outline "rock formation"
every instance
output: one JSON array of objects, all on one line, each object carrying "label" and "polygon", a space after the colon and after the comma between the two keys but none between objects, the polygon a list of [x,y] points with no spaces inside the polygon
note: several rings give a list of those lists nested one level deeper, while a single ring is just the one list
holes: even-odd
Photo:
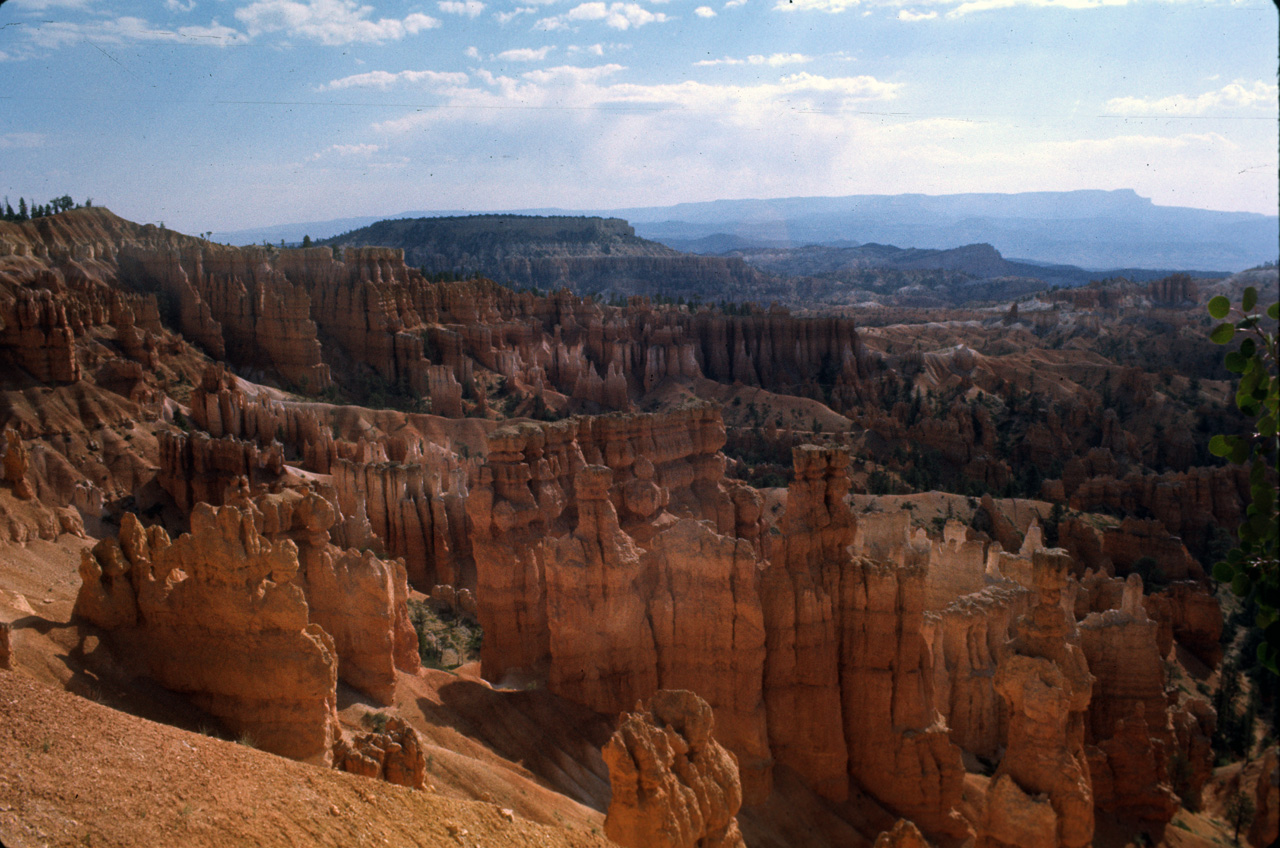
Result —
[{"label": "rock formation", "polygon": [[908,820],[901,819],[896,822],[891,830],[879,834],[872,848],[929,848],[929,844],[916,826]]},{"label": "rock formation", "polygon": [[416,634],[406,612],[408,591],[405,568],[401,560],[383,561],[370,551],[342,550],[330,543],[330,531],[339,515],[330,502],[317,494],[288,491],[277,495],[263,495],[252,501],[242,496],[232,502],[262,518],[257,529],[271,541],[291,540],[298,549],[301,582],[307,597],[311,621],[321,626],[335,641],[340,679],[385,705],[393,702],[397,668],[412,674],[420,667]]},{"label": "rock formation", "polygon": [[3,480],[10,485],[15,496],[22,500],[29,500],[34,497],[34,493],[26,477],[28,465],[28,458],[27,451],[22,442],[20,434],[14,430],[6,428],[4,434],[7,447],[4,458],[3,471]]},{"label": "rock formation", "polygon": [[181,693],[265,750],[302,760],[330,763],[337,731],[336,692],[338,659],[332,637],[309,619],[309,609],[298,576],[297,548],[287,540],[274,545],[257,534],[253,512],[234,506],[215,508],[201,503],[191,514],[192,532],[172,541],[160,527],[145,528],[129,513],[123,519],[119,539],[106,539],[84,554],[80,569],[83,584],[76,603],[76,614],[107,631],[118,631],[130,645],[126,650],[142,657],[150,675],[163,685]]},{"label": "rock formation", "polygon": [[604,829],[611,840],[629,848],[740,848],[744,845],[735,817],[743,800],[735,758],[714,739],[715,717],[709,705],[691,691],[663,689],[655,692],[646,705],[637,705],[635,711],[623,715],[620,726],[604,747],[603,755],[609,771],[612,793]]},{"label": "rock formation", "polygon": [[[843,800],[851,777],[876,799],[938,833],[964,834],[957,812],[964,769],[933,701],[933,660],[924,626],[924,567],[884,564],[848,555],[856,529],[846,503],[848,454],[819,448],[796,449],[795,474],[779,536],[760,537],[758,503],[731,495],[715,452],[724,439],[718,417],[696,409],[667,415],[617,416],[497,430],[490,438],[489,461],[467,501],[473,528],[486,677],[545,676],[551,691],[602,711],[676,685],[696,691],[712,705],[724,744],[738,756],[746,797],[762,801],[769,791],[771,763],[788,765],[819,793]],[[704,520],[678,519],[672,509],[703,514]]]},{"label": "rock formation", "polygon": [[1193,706],[1184,710],[1173,708],[1166,692],[1167,676],[1157,637],[1158,623],[1149,617],[1143,602],[1143,585],[1139,575],[1132,574],[1126,579],[1120,608],[1091,613],[1080,623],[1080,643],[1094,677],[1093,696],[1088,710],[1089,740],[1098,747],[1090,755],[1097,807],[1142,821],[1151,832],[1160,833],[1182,804],[1173,787],[1173,762],[1176,756],[1184,765],[1183,792],[1195,798],[1213,764]]},{"label": "rock formation", "polygon": [[334,765],[341,770],[416,789],[426,789],[426,756],[422,741],[417,731],[399,717],[387,719],[385,731],[356,733],[350,740],[342,739],[337,743],[334,758]]},{"label": "rock formation", "polygon": [[1035,607],[1019,621],[1008,657],[997,668],[995,686],[1008,705],[1010,715],[1007,748],[988,791],[986,812],[978,843],[993,848],[1044,848],[1048,846],[1083,848],[1092,843],[1094,823],[1093,798],[1084,746],[1085,716],[1094,683],[1060,598],[1071,566],[1067,554],[1059,550],[1041,550],[1034,553]]}]

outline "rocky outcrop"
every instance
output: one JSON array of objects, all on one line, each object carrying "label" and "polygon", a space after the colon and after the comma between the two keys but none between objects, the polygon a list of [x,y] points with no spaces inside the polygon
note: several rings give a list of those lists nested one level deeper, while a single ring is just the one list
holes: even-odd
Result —
[{"label": "rocky outcrop", "polygon": [[338,658],[332,637],[309,619],[309,609],[298,575],[297,549],[289,540],[273,544],[258,534],[252,511],[233,506],[214,508],[202,503],[191,513],[192,532],[172,541],[160,527],[145,528],[129,513],[123,517],[119,539],[106,539],[84,554],[80,570],[83,584],[76,602],[76,614],[107,631],[118,631],[128,652],[141,657],[151,676],[168,688],[188,695],[192,701],[265,750],[302,760],[330,763],[337,732],[336,693]]},{"label": "rocky outcrop", "polygon": [[715,713],[723,743],[739,757],[745,795],[761,802],[769,792],[772,763],[787,765],[818,792],[836,800],[847,796],[851,779],[884,804],[935,832],[961,836],[966,829],[957,812],[964,767],[933,701],[933,661],[924,621],[925,568],[880,563],[848,554],[856,529],[847,505],[847,453],[810,447],[795,450],[796,475],[778,534],[760,532],[760,498],[741,497],[723,481],[719,417],[703,408],[656,416],[614,416],[503,429],[491,435],[489,459],[468,499],[485,642],[482,654],[484,674],[491,680],[544,676],[551,691],[602,711],[677,685],[703,695]]},{"label": "rocky outcrop", "polygon": [[1086,710],[1091,697],[1093,681],[1061,599],[1070,568],[1069,557],[1061,550],[1041,550],[1034,552],[1034,581],[1037,601],[1030,613],[1019,620],[1008,658],[998,664],[995,687],[1007,704],[1010,716],[1007,748],[989,789],[979,845],[992,848],[1062,846],[1081,848],[1092,843],[1094,821],[1093,798],[1084,744]]},{"label": "rocky outcrop", "polygon": [[609,770],[612,792],[604,829],[611,840],[627,848],[740,848],[744,845],[735,817],[743,800],[735,758],[714,738],[715,716],[709,705],[691,691],[666,689],[655,692],[649,702],[624,715],[602,752]]},{"label": "rocky outcrop", "polygon": [[35,497],[30,483],[26,479],[29,461],[27,451],[18,432],[14,430],[6,428],[4,432],[6,447],[3,464],[3,479],[11,488],[15,497],[21,500],[29,500]]},{"label": "rocky outcrop", "polygon": [[873,848],[930,848],[929,844],[914,823],[904,819],[900,819],[894,825],[892,829],[878,835]]},{"label": "rocky outcrop", "polygon": [[46,383],[71,383],[80,379],[81,369],[75,353],[75,334],[65,301],[47,288],[35,289],[19,288],[12,298],[0,298],[0,349],[8,352],[20,367],[29,372],[36,380]]},{"label": "rocky outcrop", "polygon": [[284,467],[283,445],[274,441],[264,448],[255,443],[230,436],[216,438],[202,432],[161,431],[158,435],[160,454],[160,469],[156,479],[183,512],[188,512],[201,502],[217,506],[225,503],[228,489],[242,479],[252,485],[277,481]]},{"label": "rocky outcrop", "polygon": [[385,705],[393,702],[397,669],[414,674],[420,666],[417,638],[407,612],[408,587],[404,565],[400,560],[383,561],[370,551],[342,550],[330,543],[330,531],[340,515],[330,502],[314,492],[287,491],[250,500],[242,494],[231,502],[254,513],[258,530],[271,541],[291,540],[298,550],[301,580],[309,607],[310,620],[319,625],[333,638],[339,661],[339,678]]},{"label": "rocky outcrop", "polygon": [[1159,575],[1165,580],[1174,581],[1204,578],[1204,571],[1187,550],[1180,539],[1168,532],[1160,521],[1126,517],[1118,528],[1110,528],[1103,532],[1102,548],[1104,555],[1110,559],[1120,574],[1126,574],[1143,556],[1155,559]]},{"label": "rocky outcrop", "polygon": [[1006,703],[995,688],[996,671],[1012,632],[1014,622],[1028,611],[1030,593],[1010,581],[958,598],[939,612],[933,641],[935,700],[946,717],[951,740],[963,750],[994,761],[1007,740],[1009,715]]},{"label": "rocky outcrop", "polygon": [[1194,582],[1177,582],[1160,592],[1159,596],[1167,602],[1171,620],[1170,624],[1173,637],[1184,647],[1209,667],[1216,667],[1222,658],[1222,647],[1223,613],[1218,601],[1203,584]]},{"label": "rocky outcrop", "polygon": [[337,459],[332,462],[331,472],[338,503],[344,516],[351,518],[363,515],[384,554],[405,559],[409,581],[424,592],[437,584],[462,584],[472,576],[461,573],[469,558],[470,542],[465,533],[465,501],[467,493],[465,474],[459,474],[447,458],[431,461],[424,457],[413,463],[359,462]]},{"label": "rocky outcrop", "polygon": [[335,746],[334,765],[341,770],[415,789],[426,789],[426,754],[419,734],[413,727],[398,717],[391,717],[386,722],[385,731],[357,733],[350,740],[343,738]]},{"label": "rocky outcrop", "polygon": [[1082,482],[1069,498],[1072,510],[1130,515],[1147,513],[1154,516],[1167,532],[1179,537],[1191,550],[1202,551],[1213,525],[1222,528],[1234,528],[1243,520],[1245,507],[1250,501],[1247,469],[1228,467],[1194,468],[1184,472],[1155,475],[1131,475],[1118,480],[1112,476],[1095,477]]},{"label": "rocky outcrop", "polygon": [[1183,803],[1179,796],[1195,799],[1212,769],[1212,753],[1207,743],[1212,734],[1212,716],[1206,701],[1192,700],[1183,708],[1166,691],[1168,681],[1157,634],[1160,624],[1147,614],[1141,579],[1134,573],[1126,579],[1119,608],[1089,614],[1080,624],[1081,644],[1095,678],[1093,696],[1089,709],[1088,739],[1097,746],[1090,756],[1097,808],[1141,821],[1153,833],[1161,833]]}]

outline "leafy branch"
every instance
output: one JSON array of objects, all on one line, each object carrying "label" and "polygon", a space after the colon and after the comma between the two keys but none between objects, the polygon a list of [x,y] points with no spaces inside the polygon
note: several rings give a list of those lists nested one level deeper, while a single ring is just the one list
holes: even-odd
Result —
[{"label": "leafy branch", "polygon": [[1234,593],[1242,598],[1255,591],[1258,604],[1257,625],[1264,634],[1258,649],[1258,661],[1276,674],[1280,648],[1280,564],[1277,553],[1280,536],[1276,502],[1277,458],[1280,453],[1280,378],[1277,374],[1280,350],[1274,322],[1280,318],[1280,302],[1273,302],[1264,313],[1258,312],[1258,291],[1252,286],[1245,289],[1238,309],[1224,296],[1214,296],[1207,305],[1210,316],[1221,322],[1210,332],[1210,340],[1224,346],[1243,336],[1237,348],[1224,356],[1227,369],[1240,377],[1234,401],[1242,413],[1256,421],[1248,435],[1216,435],[1209,442],[1209,452],[1238,465],[1248,465],[1252,501],[1238,530],[1239,545],[1213,566],[1213,578],[1230,584]]}]

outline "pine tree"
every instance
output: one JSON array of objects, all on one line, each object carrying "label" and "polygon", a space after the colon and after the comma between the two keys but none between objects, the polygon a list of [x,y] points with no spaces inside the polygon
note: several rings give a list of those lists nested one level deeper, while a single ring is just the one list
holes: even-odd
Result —
[{"label": "pine tree", "polygon": [[25,198],[20,197],[19,201],[18,216],[18,221],[24,221],[28,220],[28,210]]}]

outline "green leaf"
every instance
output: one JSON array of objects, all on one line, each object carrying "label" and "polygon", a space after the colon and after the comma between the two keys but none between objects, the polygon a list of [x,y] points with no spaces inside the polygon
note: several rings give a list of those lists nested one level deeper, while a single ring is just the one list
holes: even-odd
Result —
[{"label": "green leaf", "polygon": [[1274,320],[1280,320],[1280,301],[1278,301],[1269,306],[1266,313],[1268,317]]},{"label": "green leaf", "polygon": [[1212,455],[1219,457],[1226,457],[1231,451],[1231,445],[1225,435],[1215,435],[1210,439],[1209,446],[1209,450]]},{"label": "green leaf", "polygon": [[1224,323],[1219,325],[1210,333],[1210,340],[1217,344],[1225,344],[1230,342],[1234,336],[1235,332],[1235,327],[1230,324]]},{"label": "green leaf", "polygon": [[1207,305],[1210,316],[1217,320],[1221,320],[1226,317],[1230,309],[1230,302],[1226,296],[1219,295],[1210,299]]},{"label": "green leaf", "polygon": [[1246,338],[1240,345],[1239,352],[1246,357],[1252,357],[1256,351],[1256,343],[1254,339],[1250,338]]},{"label": "green leaf", "polygon": [[1220,582],[1229,582],[1234,578],[1235,570],[1230,563],[1224,561],[1220,561],[1214,564],[1212,571],[1213,578]]},{"label": "green leaf", "polygon": [[1247,461],[1249,454],[1249,447],[1242,439],[1233,445],[1229,459],[1233,463],[1238,465],[1243,464]]},{"label": "green leaf", "polygon": [[1242,300],[1242,309],[1246,312],[1252,311],[1256,305],[1257,301],[1257,291],[1255,287],[1249,286],[1244,290]]},{"label": "green leaf", "polygon": [[1249,360],[1238,351],[1232,351],[1224,356],[1224,363],[1226,368],[1230,371],[1238,374],[1243,372]]},{"label": "green leaf", "polygon": [[1243,597],[1248,594],[1251,582],[1246,574],[1237,572],[1231,582],[1231,590],[1239,597]]}]

